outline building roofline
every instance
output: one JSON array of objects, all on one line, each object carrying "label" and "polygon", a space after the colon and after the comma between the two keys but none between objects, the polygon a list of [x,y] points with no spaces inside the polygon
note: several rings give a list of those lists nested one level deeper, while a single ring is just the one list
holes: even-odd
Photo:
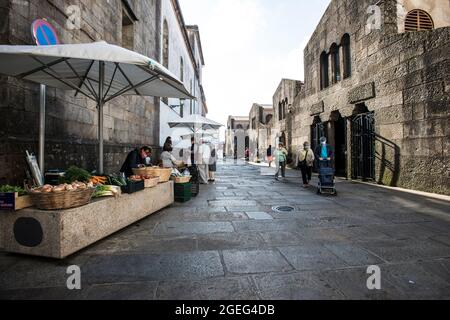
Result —
[{"label": "building roofline", "polygon": [[205,65],[205,61],[202,46],[202,44],[200,32],[198,25],[187,25],[186,28],[196,33],[197,37],[198,46],[199,46],[200,55],[203,66]]},{"label": "building roofline", "polygon": [[181,9],[181,7],[179,3],[179,0],[171,0],[171,2],[174,7],[177,19],[181,27],[183,35],[184,40],[189,52],[190,57],[193,64],[194,65],[195,73],[199,79],[201,77],[198,73],[198,68],[201,66],[197,66],[197,63],[195,58],[193,49],[189,40],[189,35],[188,37],[187,29]]}]

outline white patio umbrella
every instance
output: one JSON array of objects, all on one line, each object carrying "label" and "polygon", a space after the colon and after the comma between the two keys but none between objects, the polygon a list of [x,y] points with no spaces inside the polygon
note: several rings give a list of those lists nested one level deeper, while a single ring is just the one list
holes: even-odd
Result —
[{"label": "white patio umbrella", "polygon": [[196,133],[202,130],[208,130],[212,129],[216,130],[223,126],[223,125],[212,120],[206,118],[200,115],[191,115],[189,116],[174,122],[169,122],[168,124],[170,128],[189,128],[192,132]]},{"label": "white patio umbrella", "polygon": [[103,108],[104,104],[122,95],[132,95],[166,97],[185,99],[194,99],[178,78],[161,65],[150,58],[129,50],[102,42],[86,44],[76,44],[45,46],[10,46],[0,45],[0,74],[16,77],[63,90],[75,90],[75,96],[81,94],[97,102],[99,114],[99,171],[103,174]]}]

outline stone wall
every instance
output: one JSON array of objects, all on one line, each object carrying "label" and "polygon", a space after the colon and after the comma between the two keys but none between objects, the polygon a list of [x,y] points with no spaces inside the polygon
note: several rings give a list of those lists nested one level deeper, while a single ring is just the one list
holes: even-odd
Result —
[{"label": "stone wall", "polygon": [[[280,138],[284,133],[286,140],[286,146],[290,154],[290,159],[294,152],[293,147],[297,146],[297,140],[296,142],[294,133],[296,129],[294,122],[295,118],[293,114],[291,113],[295,98],[299,95],[304,84],[300,81],[296,80],[282,79],[273,97],[273,112],[272,127],[270,131],[270,143],[274,147],[278,145]],[[285,108],[286,118],[280,121],[279,103],[287,102]]]},{"label": "stone wall", "polygon": [[[367,20],[371,18],[366,9],[375,1],[360,1],[344,0],[331,3],[305,50],[305,90],[294,102],[295,111],[294,140],[297,146],[311,139],[311,127],[315,117],[320,117],[330,138],[330,142],[334,144],[334,134],[333,129],[338,115],[347,120],[347,176],[351,177],[351,120],[354,115],[361,112],[363,104],[368,112],[374,112],[376,143],[375,181],[386,185],[397,186],[431,192],[450,194],[449,147],[449,76],[450,28],[442,28],[431,31],[401,34],[397,32],[397,16],[395,1],[386,1],[381,5],[382,23],[380,30],[367,30]],[[323,90],[320,89],[320,54],[324,51],[328,52],[333,43],[339,44],[342,36],[346,33],[350,35],[351,43],[352,76],[340,81]]]},{"label": "stone wall", "polygon": [[[21,1],[0,1],[0,15],[8,15],[9,19],[1,19],[2,23],[7,22],[0,36],[1,44],[26,45],[34,45],[30,30],[32,20],[45,17],[55,27],[62,43],[84,43],[102,40],[118,45],[122,45],[122,0],[112,0],[108,2],[86,1],[23,0]],[[95,103],[82,97],[74,97],[73,93],[47,88],[46,140],[46,168],[65,168],[70,165],[78,165],[90,170],[96,170],[98,161],[97,134],[98,115]],[[23,180],[25,164],[24,158],[25,150],[38,153],[39,85],[11,78],[0,77],[0,108],[4,125],[0,126],[0,183],[19,183]],[[159,99],[148,97],[121,97],[107,104],[104,111],[105,133],[105,172],[118,171],[129,150],[142,145],[159,146]],[[159,27],[156,23],[159,7],[159,1],[137,1],[131,2],[138,21],[134,21],[134,50],[159,61]],[[70,30],[67,26],[68,15],[66,11],[69,5],[78,5],[81,10],[81,29]]]}]

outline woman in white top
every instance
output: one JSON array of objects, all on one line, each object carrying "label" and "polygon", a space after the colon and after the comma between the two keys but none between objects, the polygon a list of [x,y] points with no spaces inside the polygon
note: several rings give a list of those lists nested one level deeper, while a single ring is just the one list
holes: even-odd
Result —
[{"label": "woman in white top", "polygon": [[171,152],[173,151],[172,146],[168,144],[166,144],[163,149],[163,153],[161,154],[161,158],[162,164],[164,168],[175,168],[182,165],[182,162],[177,160],[176,159]]}]

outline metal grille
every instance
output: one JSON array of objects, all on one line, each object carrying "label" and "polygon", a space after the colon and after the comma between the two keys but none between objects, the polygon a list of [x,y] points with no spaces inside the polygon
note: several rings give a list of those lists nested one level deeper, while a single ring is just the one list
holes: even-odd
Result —
[{"label": "metal grille", "polygon": [[434,29],[434,24],[432,19],[428,13],[422,10],[413,10],[407,14],[405,22],[405,31],[410,32],[417,31],[430,30]]},{"label": "metal grille", "polygon": [[374,117],[373,113],[365,113],[367,114],[356,115],[352,122],[352,171],[354,179],[371,180],[375,179],[375,138]]}]

